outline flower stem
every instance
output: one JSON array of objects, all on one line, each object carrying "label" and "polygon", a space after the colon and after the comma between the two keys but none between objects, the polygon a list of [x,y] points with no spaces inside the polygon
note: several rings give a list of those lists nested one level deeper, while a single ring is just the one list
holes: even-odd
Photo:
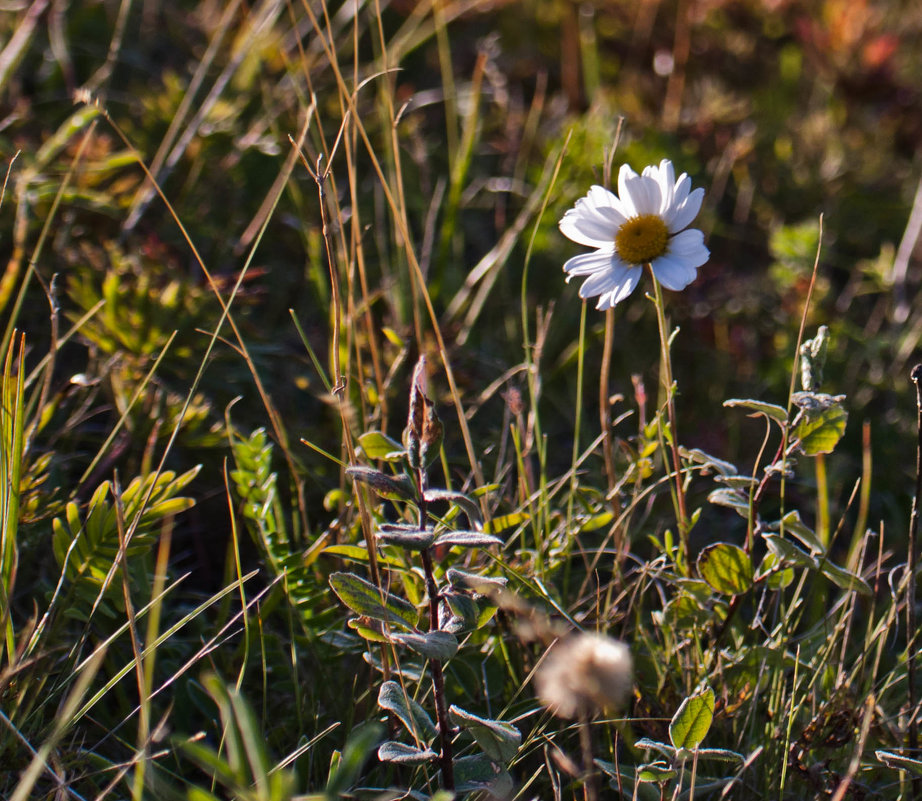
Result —
[{"label": "flower stem", "polygon": [[653,273],[652,268],[648,264],[654,288],[654,304],[656,309],[661,351],[661,380],[665,395],[667,416],[669,420],[671,453],[675,472],[675,502],[680,545],[686,565],[690,564],[690,555],[688,542],[689,524],[686,508],[682,467],[678,449],[678,437],[674,397],[674,381],[672,371],[668,329],[661,286]]},{"label": "flower stem", "polygon": [[592,752],[592,736],[590,720],[587,710],[583,709],[580,714],[579,731],[581,754],[583,790],[584,801],[598,801],[598,792],[597,779]]}]

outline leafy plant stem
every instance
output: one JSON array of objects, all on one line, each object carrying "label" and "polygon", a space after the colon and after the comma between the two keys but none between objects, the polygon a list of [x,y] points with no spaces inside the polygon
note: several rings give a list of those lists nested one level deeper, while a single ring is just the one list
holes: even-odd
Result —
[{"label": "leafy plant stem", "polygon": [[[453,756],[451,734],[451,722],[449,718],[445,694],[444,679],[441,660],[430,659],[429,664],[439,730],[440,750],[439,762],[443,788],[450,791],[454,791]],[[421,555],[429,603],[429,632],[438,631],[439,590],[435,578],[431,554],[429,548],[421,550]],[[419,530],[424,532],[427,522],[427,504],[424,497],[425,473],[423,469],[415,470],[419,500]]]},{"label": "leafy plant stem", "polygon": [[678,449],[678,436],[674,398],[674,382],[671,363],[669,336],[661,287],[648,264],[654,288],[654,303],[656,310],[661,349],[661,379],[665,396],[666,410],[670,428],[670,444],[675,473],[675,499],[678,530],[682,555],[686,564],[690,565],[690,557],[688,541],[689,523],[687,515],[684,491],[682,467]]}]

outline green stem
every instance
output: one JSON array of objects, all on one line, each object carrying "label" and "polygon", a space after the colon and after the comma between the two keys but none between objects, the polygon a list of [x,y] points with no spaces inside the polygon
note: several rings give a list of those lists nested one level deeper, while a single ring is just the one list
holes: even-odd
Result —
[{"label": "green stem", "polygon": [[661,287],[650,266],[650,272],[654,288],[655,302],[661,349],[661,381],[665,394],[666,408],[670,429],[670,441],[672,457],[675,473],[675,502],[680,546],[687,566],[691,563],[688,541],[689,524],[686,508],[682,467],[677,444],[678,436],[674,398],[674,381],[672,372],[668,330]]}]

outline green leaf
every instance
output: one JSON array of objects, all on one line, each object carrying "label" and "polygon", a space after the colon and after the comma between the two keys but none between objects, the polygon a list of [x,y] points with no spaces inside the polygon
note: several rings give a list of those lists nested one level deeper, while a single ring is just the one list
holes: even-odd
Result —
[{"label": "green leaf", "polygon": [[686,698],[680,706],[673,718],[669,727],[670,740],[675,748],[691,750],[695,749],[705,737],[712,723],[715,704],[714,692],[709,686]]},{"label": "green leaf", "polygon": [[738,595],[748,591],[753,586],[753,566],[749,555],[740,547],[727,543],[716,543],[705,548],[697,558],[698,573],[717,591],[726,595]]},{"label": "green leaf", "polygon": [[776,422],[783,427],[787,423],[788,417],[787,411],[784,407],[771,403],[750,399],[730,399],[723,402],[723,406],[731,408],[740,408],[749,410],[758,415],[763,415]]},{"label": "green leaf", "polygon": [[657,761],[641,765],[637,769],[637,782],[656,783],[664,782],[673,778],[677,775],[677,771],[669,766],[669,764],[663,761]]},{"label": "green leaf", "polygon": [[847,421],[847,413],[842,404],[843,396],[832,396],[821,393],[801,392],[793,395],[792,400],[802,410],[797,418],[793,434],[804,453],[808,455],[815,455],[821,453],[831,453],[844,433]]},{"label": "green leaf", "polygon": [[368,563],[368,551],[366,547],[357,545],[342,544],[329,546],[323,549],[321,553],[327,555],[337,556],[354,561],[364,563]]},{"label": "green leaf", "polygon": [[392,642],[409,648],[427,658],[446,661],[456,654],[459,646],[457,639],[452,633],[437,630],[423,634],[410,633],[404,634],[392,634],[390,638]]},{"label": "green leaf", "polygon": [[794,571],[790,568],[779,568],[782,563],[781,559],[774,552],[768,552],[763,559],[758,571],[758,579],[767,576],[765,580],[768,587],[773,590],[778,590],[783,589],[790,585],[794,578]]},{"label": "green leaf", "polygon": [[850,591],[856,591],[863,595],[868,596],[873,595],[872,589],[861,577],[842,567],[834,564],[826,560],[819,560],[819,569],[821,573],[840,588]]},{"label": "green leaf", "polygon": [[[82,518],[79,506],[72,502],[66,505],[64,518],[53,519],[52,552],[67,579],[75,584],[77,595],[93,604],[104,599],[120,610],[124,608],[124,597],[120,580],[115,582],[113,567],[120,554],[122,536],[128,537],[121,566],[132,579],[141,579],[144,571],[152,568],[145,558],[158,541],[162,521],[194,505],[194,498],[175,496],[199,473],[200,465],[178,476],[172,471],[145,474],[134,478],[115,500],[113,484],[106,480],[97,487]],[[67,614],[81,615],[79,605],[67,610]],[[105,596],[100,597],[99,592],[108,580]],[[109,612],[104,604],[98,609]],[[120,533],[119,515],[123,527]]]},{"label": "green leaf", "polygon": [[493,760],[507,765],[517,754],[522,739],[521,732],[514,726],[505,722],[480,717],[453,705],[449,709],[449,715],[452,723],[465,729],[472,735],[482,750]]},{"label": "green leaf", "polygon": [[888,767],[900,770],[905,770],[917,775],[922,776],[922,761],[889,751],[879,750],[875,752],[875,757]]},{"label": "green leaf", "polygon": [[352,618],[347,621],[347,626],[352,629],[365,640],[380,643],[390,642],[388,638],[383,632],[383,624],[379,621],[370,620],[368,617]]},{"label": "green leaf", "polygon": [[768,530],[780,531],[783,527],[784,532],[790,534],[797,539],[813,553],[820,554],[825,553],[825,548],[816,533],[802,521],[799,511],[795,510],[786,514],[782,519],[767,526]]},{"label": "green leaf", "polygon": [[582,533],[586,533],[597,530],[610,524],[614,519],[614,515],[610,512],[604,512],[604,513],[593,515],[580,522],[578,530]]},{"label": "green leaf", "polygon": [[817,562],[815,558],[792,543],[785,540],[780,535],[763,532],[762,536],[769,550],[782,560],[791,563],[795,566],[808,568],[813,570],[817,569]]},{"label": "green leaf", "polygon": [[349,466],[345,472],[355,480],[369,485],[380,497],[391,500],[397,500],[416,501],[416,490],[410,477],[405,474],[393,476],[365,466]]},{"label": "green leaf", "polygon": [[489,547],[495,545],[501,545],[503,541],[496,537],[485,533],[473,531],[448,531],[439,535],[434,541],[433,546],[455,546],[468,548],[483,547]]},{"label": "green leaf", "polygon": [[378,705],[383,709],[393,714],[404,726],[411,735],[423,742],[429,742],[437,736],[437,730],[428,713],[413,699],[406,694],[400,684],[394,681],[385,681],[380,688],[378,698]]},{"label": "green leaf", "polygon": [[421,764],[431,762],[439,757],[432,749],[421,749],[398,742],[387,741],[379,746],[377,754],[379,759],[383,762],[390,762],[402,764]]},{"label": "green leaf", "polygon": [[382,432],[374,430],[364,433],[358,437],[358,443],[366,457],[370,460],[383,460],[389,462],[398,462],[406,455],[402,444],[391,438]]},{"label": "green leaf", "polygon": [[530,519],[530,515],[524,512],[518,512],[496,517],[484,525],[484,531],[490,533],[495,534],[507,529],[515,527]]},{"label": "green leaf", "polygon": [[351,733],[339,758],[332,760],[329,776],[326,787],[326,798],[342,798],[358,779],[369,756],[380,741],[384,731],[383,727],[375,723],[368,723],[357,728]]},{"label": "green leaf", "polygon": [[776,534],[767,534],[763,533],[763,537],[770,551],[785,561],[792,563],[796,566],[818,571],[839,587],[846,590],[855,591],[867,596],[872,594],[871,588],[865,581],[855,574],[822,558],[818,558],[808,554],[793,544],[788,542]]},{"label": "green leaf", "polygon": [[394,329],[384,326],[381,330],[390,343],[399,348],[404,347],[404,341]]},{"label": "green leaf", "polygon": [[335,593],[346,606],[358,614],[399,625],[404,628],[414,629],[419,619],[417,610],[405,600],[386,594],[383,601],[381,591],[371,583],[352,573],[337,572],[330,575],[329,582]]}]

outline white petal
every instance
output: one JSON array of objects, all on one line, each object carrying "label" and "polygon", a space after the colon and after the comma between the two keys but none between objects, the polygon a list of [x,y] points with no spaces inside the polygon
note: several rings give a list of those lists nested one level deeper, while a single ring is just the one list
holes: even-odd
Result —
[{"label": "white petal", "polygon": [[[659,184],[656,179],[649,175],[643,175],[627,178],[624,183],[624,189],[636,214],[640,215],[647,214],[659,214],[662,201],[662,195]],[[626,202],[625,194],[620,192],[621,200]]]},{"label": "white petal", "polygon": [[606,207],[614,210],[618,215],[618,225],[622,224],[634,213],[630,212],[626,212],[621,201],[615,194],[601,186],[593,185],[587,195],[587,199],[594,204],[598,208]]},{"label": "white petal", "polygon": [[705,263],[709,257],[709,252],[704,243],[703,233],[697,229],[687,229],[670,238],[667,245],[667,256],[683,261],[693,267],[698,267]]},{"label": "white petal", "polygon": [[701,187],[691,192],[681,204],[676,204],[666,221],[670,233],[677,233],[687,227],[694,219],[700,210],[704,196],[704,191]]},{"label": "white petal", "polygon": [[667,289],[675,291],[682,290],[694,280],[697,274],[697,268],[678,257],[664,255],[652,261],[652,268],[654,275],[661,285]]},{"label": "white petal", "polygon": [[667,211],[672,207],[676,183],[674,169],[671,161],[664,159],[660,163],[659,167],[654,169],[653,174],[659,184],[661,193],[661,203],[660,214]]},{"label": "white petal", "polygon": [[564,264],[563,269],[568,275],[568,279],[574,276],[588,275],[609,269],[613,265],[614,251],[601,249],[590,253],[581,254],[573,257]]},{"label": "white petal", "polygon": [[623,164],[619,170],[618,183],[618,196],[621,201],[623,209],[628,217],[633,217],[638,213],[635,208],[627,187],[628,182],[637,178],[638,176],[628,164]]},{"label": "white petal", "polygon": [[611,263],[610,269],[590,276],[579,289],[580,297],[585,298],[601,295],[597,308],[609,308],[629,295],[638,283],[642,271],[641,267],[630,267],[616,260]]},{"label": "white petal", "polygon": [[611,308],[631,294],[635,288],[642,274],[642,268],[638,267],[628,268],[623,280],[610,291],[605,293],[600,296],[596,308],[600,310]]},{"label": "white petal", "polygon": [[599,205],[593,202],[590,196],[576,200],[576,205],[565,214],[558,224],[561,234],[579,244],[594,248],[603,247],[613,242],[620,226],[624,223],[624,215],[610,205]]},{"label": "white petal", "polygon": [[676,207],[680,206],[688,196],[691,186],[691,179],[686,173],[682,173],[675,182],[673,198],[673,206]]}]

